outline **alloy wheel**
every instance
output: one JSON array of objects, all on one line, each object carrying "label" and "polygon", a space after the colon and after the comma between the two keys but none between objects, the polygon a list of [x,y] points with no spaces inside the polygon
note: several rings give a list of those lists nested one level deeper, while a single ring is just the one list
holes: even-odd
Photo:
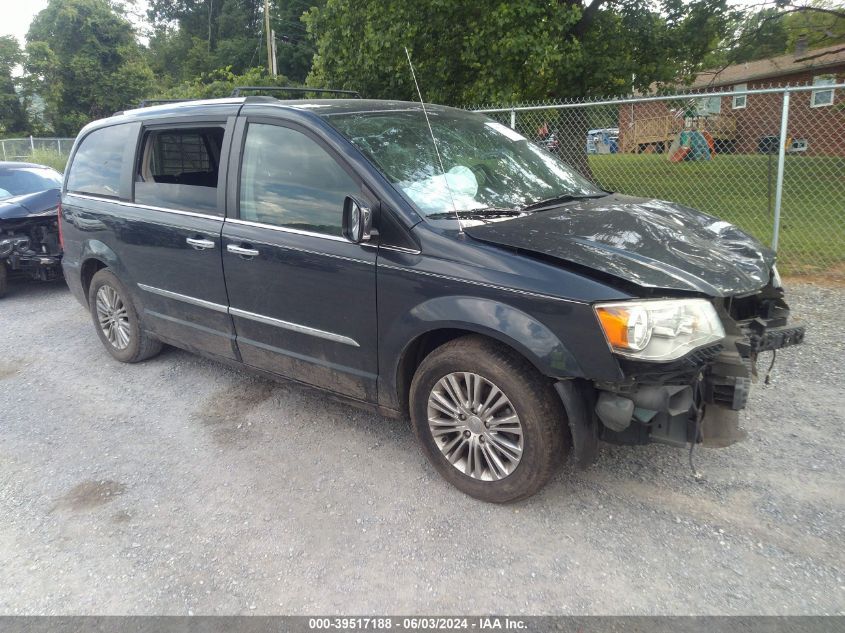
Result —
[{"label": "alloy wheel", "polygon": [[96,311],[99,324],[109,343],[117,349],[125,349],[130,344],[130,329],[128,313],[125,305],[122,299],[115,289],[107,285],[103,285],[96,292]]},{"label": "alloy wheel", "polygon": [[435,384],[428,398],[428,425],[434,440],[441,452],[452,465],[467,476],[484,481],[495,481],[505,478],[515,470],[520,461],[523,451],[523,429],[516,411],[507,396],[493,383],[479,374],[468,372],[454,372],[443,377]]}]

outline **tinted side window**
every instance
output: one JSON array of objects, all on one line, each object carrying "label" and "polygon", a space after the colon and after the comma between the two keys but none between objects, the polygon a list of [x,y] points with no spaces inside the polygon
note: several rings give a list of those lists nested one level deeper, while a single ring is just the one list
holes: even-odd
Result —
[{"label": "tinted side window", "polygon": [[327,151],[303,133],[287,128],[266,124],[250,124],[247,130],[240,180],[240,219],[334,235],[342,236],[342,207],[345,196],[356,192],[358,188],[355,182]]},{"label": "tinted side window", "polygon": [[224,134],[223,126],[202,127],[165,129],[147,131],[144,135],[141,154],[135,177],[135,202],[165,208],[184,209],[218,214],[217,195],[220,158]]},{"label": "tinted side window", "polygon": [[116,125],[98,129],[85,136],[77,150],[70,168],[67,187],[69,191],[111,197],[119,197],[119,192],[124,150],[128,142],[135,142],[129,137],[130,125]]}]

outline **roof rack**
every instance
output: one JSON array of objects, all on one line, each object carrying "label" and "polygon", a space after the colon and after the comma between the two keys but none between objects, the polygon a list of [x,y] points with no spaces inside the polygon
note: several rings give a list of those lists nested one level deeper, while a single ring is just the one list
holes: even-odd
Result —
[{"label": "roof rack", "polygon": [[184,99],[145,99],[140,102],[137,107],[142,108],[157,104],[172,103],[191,101],[196,99],[182,98]]},{"label": "roof rack", "polygon": [[234,88],[230,96],[233,97],[240,97],[242,92],[248,91],[252,92],[257,91],[272,91],[281,92],[304,93],[346,94],[358,99],[362,98],[359,92],[348,90],[326,89],[319,88],[297,87],[256,86],[240,86]]}]

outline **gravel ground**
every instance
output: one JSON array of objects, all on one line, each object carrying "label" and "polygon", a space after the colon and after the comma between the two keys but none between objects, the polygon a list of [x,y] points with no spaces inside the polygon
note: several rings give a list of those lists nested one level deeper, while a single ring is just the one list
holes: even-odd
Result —
[{"label": "gravel ground", "polygon": [[841,319],[845,311],[845,289],[793,283],[789,291],[795,314],[811,326],[806,345],[781,352],[770,386],[757,385],[743,420],[750,440],[727,449],[702,449],[696,454],[703,481],[691,477],[685,452],[657,445],[637,448],[604,446],[599,463],[583,474],[568,467],[540,494],[520,504],[501,507],[474,501],[448,486],[422,458],[407,424],[365,413],[298,386],[264,381],[172,348],[147,363],[131,366],[114,362],[100,346],[87,314],[62,285],[15,284],[0,308],[0,614],[313,614],[317,613],[708,614],[845,614],[845,503],[844,492],[845,355]]}]

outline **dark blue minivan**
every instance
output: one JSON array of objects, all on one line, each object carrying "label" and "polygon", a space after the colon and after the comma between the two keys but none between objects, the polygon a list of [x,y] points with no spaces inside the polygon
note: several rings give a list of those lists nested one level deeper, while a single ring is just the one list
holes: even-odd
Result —
[{"label": "dark blue minivan", "polygon": [[132,363],[151,357],[166,343],[272,376],[316,386],[396,417],[409,416],[426,456],[447,480],[468,495],[494,502],[515,501],[537,492],[569,453],[581,467],[595,460],[599,442],[727,445],[742,437],[737,412],[746,405],[753,364],[760,352],[800,343],[805,330],[790,324],[773,253],[736,227],[678,204],[605,192],[516,131],[481,115],[445,107],[356,99],[282,100],[256,96],[161,105],[124,112],[85,127],[74,145],[62,191],[63,270],[71,290],[90,311],[98,336],[113,358]]}]

